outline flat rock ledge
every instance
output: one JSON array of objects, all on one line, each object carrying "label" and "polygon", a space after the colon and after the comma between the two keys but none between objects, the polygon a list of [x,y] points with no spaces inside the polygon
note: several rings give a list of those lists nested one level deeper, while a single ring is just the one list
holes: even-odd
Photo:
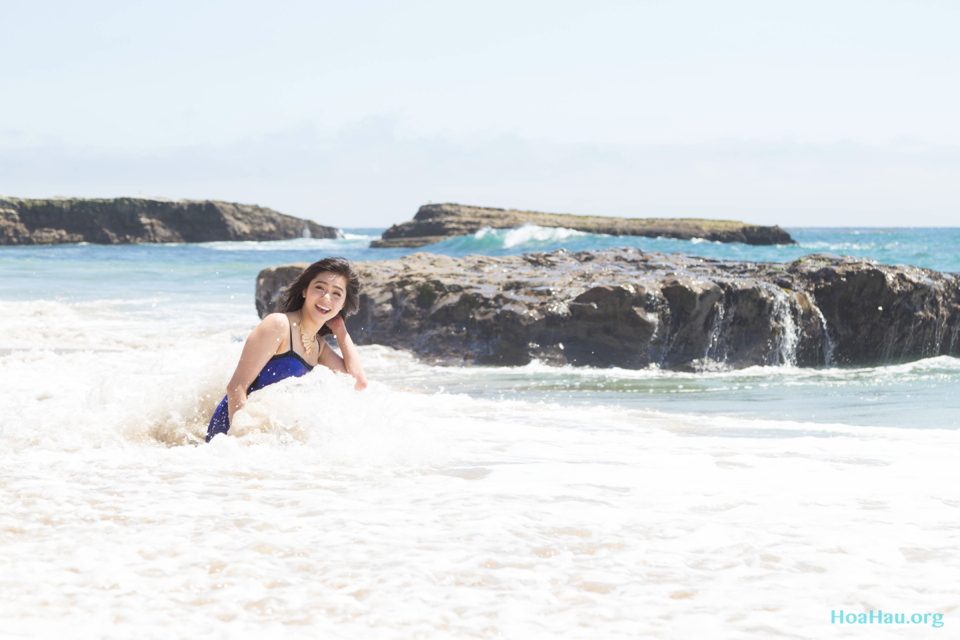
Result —
[{"label": "flat rock ledge", "polygon": [[737,242],[754,245],[796,244],[790,235],[780,227],[749,225],[741,222],[693,219],[631,219],[546,213],[470,206],[449,203],[423,205],[412,220],[393,226],[384,233],[381,239],[371,243],[372,248],[418,247],[438,242],[447,238],[471,234],[487,227],[499,229],[514,228],[529,224],[545,227],[563,227],[585,232],[618,236],[638,236],[686,239],[700,238],[721,242]]},{"label": "flat rock ledge", "polygon": [[[636,369],[649,367],[693,371],[765,365],[871,365],[960,353],[960,275],[824,254],[811,255],[787,264],[733,262],[624,249],[572,253],[561,251],[504,257],[470,256],[461,259],[419,252],[396,260],[356,263],[363,285],[359,314],[348,319],[348,328],[357,344],[380,344],[412,352],[425,362],[450,365],[523,365],[535,359],[548,363]],[[301,263],[263,269],[256,280],[256,306],[261,318],[274,310],[278,292],[307,266]]]},{"label": "flat rock ledge", "polygon": [[27,199],[0,197],[0,245],[29,245],[74,243],[85,242],[103,244],[278,240],[303,237],[322,238],[343,237],[338,229],[279,213],[271,209],[257,206],[216,201],[172,200],[149,198],[82,199],[73,198]]}]

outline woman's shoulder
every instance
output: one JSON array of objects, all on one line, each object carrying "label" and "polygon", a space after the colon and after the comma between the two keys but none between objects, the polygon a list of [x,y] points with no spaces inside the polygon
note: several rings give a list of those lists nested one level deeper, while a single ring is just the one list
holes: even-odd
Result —
[{"label": "woman's shoulder", "polygon": [[287,314],[280,312],[272,313],[264,317],[257,328],[258,330],[271,333],[276,332],[283,332],[285,335],[291,325]]},{"label": "woman's shoulder", "polygon": [[261,323],[274,323],[278,326],[286,327],[290,325],[290,321],[287,314],[282,312],[277,312],[266,315],[263,319]]},{"label": "woman's shoulder", "polygon": [[273,350],[276,353],[280,353],[291,347],[289,346],[288,336],[291,330],[291,322],[287,315],[283,313],[273,313],[266,316],[251,334],[251,338]]}]

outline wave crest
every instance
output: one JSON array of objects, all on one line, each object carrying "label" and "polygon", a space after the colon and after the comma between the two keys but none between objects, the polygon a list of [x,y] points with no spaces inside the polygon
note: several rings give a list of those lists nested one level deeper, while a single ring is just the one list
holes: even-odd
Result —
[{"label": "wave crest", "polygon": [[520,227],[507,229],[495,229],[491,227],[484,227],[473,234],[447,239],[432,246],[436,251],[453,255],[473,253],[493,254],[522,252],[540,250],[554,250],[563,247],[568,249],[575,245],[589,246],[593,240],[609,237],[561,227],[544,227],[528,224]]}]

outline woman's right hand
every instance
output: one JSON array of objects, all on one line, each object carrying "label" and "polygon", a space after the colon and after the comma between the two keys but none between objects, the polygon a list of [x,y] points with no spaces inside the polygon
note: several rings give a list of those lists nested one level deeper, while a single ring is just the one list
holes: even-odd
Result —
[{"label": "woman's right hand", "polygon": [[228,418],[230,424],[232,424],[236,412],[243,407],[247,398],[245,388],[228,388],[227,398]]}]

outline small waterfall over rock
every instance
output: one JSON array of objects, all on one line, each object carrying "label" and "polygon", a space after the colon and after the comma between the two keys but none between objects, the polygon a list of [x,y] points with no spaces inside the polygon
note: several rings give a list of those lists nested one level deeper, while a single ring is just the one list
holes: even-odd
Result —
[{"label": "small waterfall over rock", "polygon": [[823,348],[824,366],[831,366],[833,363],[833,357],[836,346],[831,334],[827,321],[822,312],[813,300],[810,301],[811,306],[820,322],[823,332]]},{"label": "small waterfall over rock", "polygon": [[717,307],[708,336],[707,348],[704,354],[704,359],[716,362],[723,362],[726,355],[722,353],[721,344],[721,339],[724,325],[725,308],[723,298],[717,303]]},{"label": "small waterfall over rock", "polygon": [[776,340],[774,352],[775,360],[772,364],[795,366],[797,362],[797,347],[800,340],[797,323],[794,318],[793,297],[775,285],[767,285],[767,289],[772,291],[773,299],[772,312],[770,316],[770,320],[775,329]]}]

